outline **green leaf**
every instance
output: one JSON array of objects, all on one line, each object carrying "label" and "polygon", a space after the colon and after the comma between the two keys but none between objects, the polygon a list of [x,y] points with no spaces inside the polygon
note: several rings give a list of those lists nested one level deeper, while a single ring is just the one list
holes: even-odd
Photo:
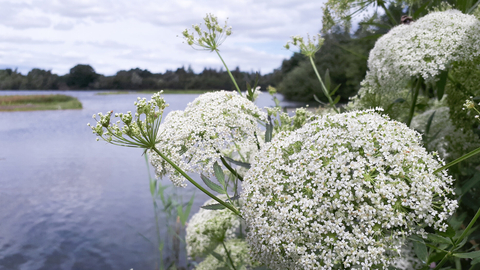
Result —
[{"label": "green leaf", "polygon": [[464,195],[480,182],[480,173],[476,172],[473,177],[464,183],[462,187],[461,186],[460,190],[459,194],[461,198]]},{"label": "green leaf", "polygon": [[213,166],[214,168],[214,172],[215,176],[220,184],[221,184],[221,188],[222,186],[224,190],[226,189],[225,186],[225,176],[222,168],[216,161]]},{"label": "green leaf", "polygon": [[227,208],[223,205],[218,203],[219,204],[212,204],[204,206],[203,206],[200,208],[211,210],[221,210]]},{"label": "green leaf", "polygon": [[224,258],[219,254],[213,251],[211,253],[215,258],[221,262],[224,262]]},{"label": "green leaf", "polygon": [[468,237],[465,237],[465,239],[464,237],[460,243],[457,243],[457,247],[453,250],[456,251],[462,248],[466,243],[468,239]]},{"label": "green leaf", "polygon": [[425,133],[426,134],[428,134],[430,130],[433,119],[436,112],[437,111],[434,111],[429,118],[427,122]]},{"label": "green leaf", "polygon": [[472,5],[466,13],[468,14],[472,14],[478,6],[480,4],[480,0],[479,0],[473,5]]},{"label": "green leaf", "polygon": [[436,82],[437,92],[437,96],[438,100],[441,100],[444,94],[446,84],[448,76],[448,70],[444,71],[443,70],[440,74],[440,79]]},{"label": "green leaf", "polygon": [[339,95],[338,95],[333,102],[334,105],[338,103],[340,100],[341,96]]},{"label": "green leaf", "polygon": [[266,141],[266,143],[271,141],[273,134],[273,125],[271,121],[271,117],[269,116],[268,115],[268,120],[266,124],[265,143]]},{"label": "green leaf", "polygon": [[226,193],[223,189],[223,188],[213,182],[206,177],[202,174],[201,173],[201,178],[206,185],[211,189],[216,192],[222,194],[226,194]]},{"label": "green leaf", "polygon": [[480,263],[480,257],[476,257],[478,258],[473,259],[471,263],[472,266],[477,264]]},{"label": "green leaf", "polygon": [[453,256],[460,258],[468,258],[472,259],[475,258],[479,258],[480,256],[480,251],[472,251],[474,252],[462,253],[454,253]]},{"label": "green leaf", "polygon": [[177,208],[177,215],[180,219],[181,220],[184,215],[183,213],[183,209],[181,205],[178,205]]},{"label": "green leaf", "polygon": [[428,258],[428,253],[427,248],[423,240],[421,242],[419,241],[415,241],[413,242],[414,250],[415,253],[418,259],[419,259],[423,262],[427,262]]},{"label": "green leaf", "polygon": [[338,84],[334,90],[330,92],[330,96],[333,96],[337,90],[338,90],[341,85],[340,83],[339,86]]},{"label": "green leaf", "polygon": [[451,238],[455,236],[455,231],[448,223],[448,226],[446,232],[444,232],[438,231],[437,234],[444,237]]},{"label": "green leaf", "polygon": [[239,166],[249,169],[251,168],[251,164],[249,163],[238,161],[228,157],[224,156],[224,159],[228,160],[227,161]]},{"label": "green leaf", "polygon": [[314,94],[313,96],[316,101],[322,105],[326,105],[327,104],[323,102]]},{"label": "green leaf", "polygon": [[190,213],[191,209],[191,208],[193,204],[195,194],[193,194],[189,202],[187,203],[186,208],[184,212],[182,210],[182,215],[180,216],[180,220],[183,226],[185,226],[186,221]]},{"label": "green leaf", "polygon": [[330,89],[331,79],[329,74],[329,70],[327,69],[325,73],[324,79],[325,81],[325,86],[328,92]]},{"label": "green leaf", "polygon": [[155,189],[155,184],[156,180],[152,181],[150,181],[150,188],[151,196],[154,197],[156,188]]},{"label": "green leaf", "polygon": [[413,16],[412,16],[414,20],[418,19],[422,12],[426,10],[426,9],[430,3],[430,1],[426,1],[425,4],[420,7],[414,12]]},{"label": "green leaf", "polygon": [[434,243],[437,243],[450,244],[451,246],[452,242],[449,238],[448,238],[435,234],[428,234],[427,237],[428,240]]}]

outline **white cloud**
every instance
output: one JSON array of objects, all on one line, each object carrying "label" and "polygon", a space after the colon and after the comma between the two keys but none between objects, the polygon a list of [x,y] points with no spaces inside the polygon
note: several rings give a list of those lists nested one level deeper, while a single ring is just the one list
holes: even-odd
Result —
[{"label": "white cloud", "polygon": [[206,68],[222,68],[221,62],[215,54],[191,49],[178,37],[184,29],[201,22],[206,13],[214,13],[223,22],[228,16],[228,25],[233,26],[233,34],[224,43],[220,49],[223,57],[231,69],[238,66],[243,70],[252,70],[267,73],[280,66],[282,60],[289,57],[291,52],[281,49],[291,35],[304,35],[308,32],[312,34],[320,30],[322,1],[290,0],[263,1],[253,0],[234,1],[200,0],[195,1],[185,0],[170,1],[130,0],[0,0],[0,59],[2,66],[21,67],[22,72],[26,67],[50,69],[55,73],[62,74],[69,72],[70,68],[79,63],[89,64],[99,73],[110,75],[121,69],[128,69],[137,67],[155,72],[162,72],[190,65],[197,73]]}]

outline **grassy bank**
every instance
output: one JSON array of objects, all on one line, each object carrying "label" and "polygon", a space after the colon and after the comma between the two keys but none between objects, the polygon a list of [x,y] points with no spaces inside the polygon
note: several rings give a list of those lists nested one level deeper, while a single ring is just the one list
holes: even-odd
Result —
[{"label": "grassy bank", "polygon": [[82,109],[82,104],[77,98],[65,95],[58,95],[22,95],[4,96],[0,96],[0,111],[22,111],[45,110],[53,110],[76,109]]},{"label": "grassy bank", "polygon": [[[95,94],[98,95],[112,95],[129,94],[140,93],[147,94],[151,94],[159,92],[161,90],[144,90],[140,91],[114,91],[102,92]],[[218,91],[216,90],[163,90],[164,95],[165,94],[201,94],[214,91]]]}]

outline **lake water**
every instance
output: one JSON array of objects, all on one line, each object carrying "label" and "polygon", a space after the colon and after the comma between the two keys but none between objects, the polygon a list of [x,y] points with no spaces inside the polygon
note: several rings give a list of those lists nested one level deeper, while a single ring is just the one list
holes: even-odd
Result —
[{"label": "lake water", "polygon": [[[133,103],[139,94],[111,95],[96,95],[97,92],[69,91],[0,91],[0,95],[27,94],[65,94],[77,97],[83,104],[83,110],[21,112],[0,112],[0,269],[11,270],[101,269],[105,270],[154,269],[158,267],[158,253],[153,245],[144,239],[142,235],[153,241],[156,237],[153,208],[148,183],[148,170],[141,150],[114,146],[101,141],[97,143],[87,123],[93,123],[92,114],[109,111],[119,112],[134,111]],[[171,105],[165,111],[182,110],[199,95],[193,94],[165,94],[165,100]],[[191,216],[209,198],[197,190]],[[274,105],[270,94],[261,94],[256,104],[261,107]],[[195,190],[190,183],[187,188],[175,190],[187,202]],[[296,106],[294,103],[282,102],[282,106]],[[162,236],[166,236],[165,226],[161,224]],[[140,94],[148,99],[150,94]],[[163,184],[170,184],[165,178]]]}]

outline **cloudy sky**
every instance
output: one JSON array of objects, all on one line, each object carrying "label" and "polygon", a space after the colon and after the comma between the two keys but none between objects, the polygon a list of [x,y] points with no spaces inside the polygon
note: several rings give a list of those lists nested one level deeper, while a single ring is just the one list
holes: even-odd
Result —
[{"label": "cloudy sky", "polygon": [[263,74],[268,73],[281,65],[282,60],[291,56],[293,52],[285,50],[283,46],[292,35],[302,35],[318,33],[321,27],[323,1],[291,0],[239,0],[233,1],[197,0],[0,0],[0,68],[16,68],[24,74],[33,68],[46,69],[58,74],[64,74],[77,64],[89,64],[99,73],[112,76],[119,70],[139,67],[154,72],[163,72],[190,65],[196,73],[202,71],[204,67],[221,68],[221,62],[214,53],[194,50],[183,42],[180,34],[183,30],[201,22],[206,13],[214,13],[222,22],[228,18],[228,25],[233,27],[231,35],[220,48],[222,56],[231,69],[237,66],[246,71],[259,71]]}]

